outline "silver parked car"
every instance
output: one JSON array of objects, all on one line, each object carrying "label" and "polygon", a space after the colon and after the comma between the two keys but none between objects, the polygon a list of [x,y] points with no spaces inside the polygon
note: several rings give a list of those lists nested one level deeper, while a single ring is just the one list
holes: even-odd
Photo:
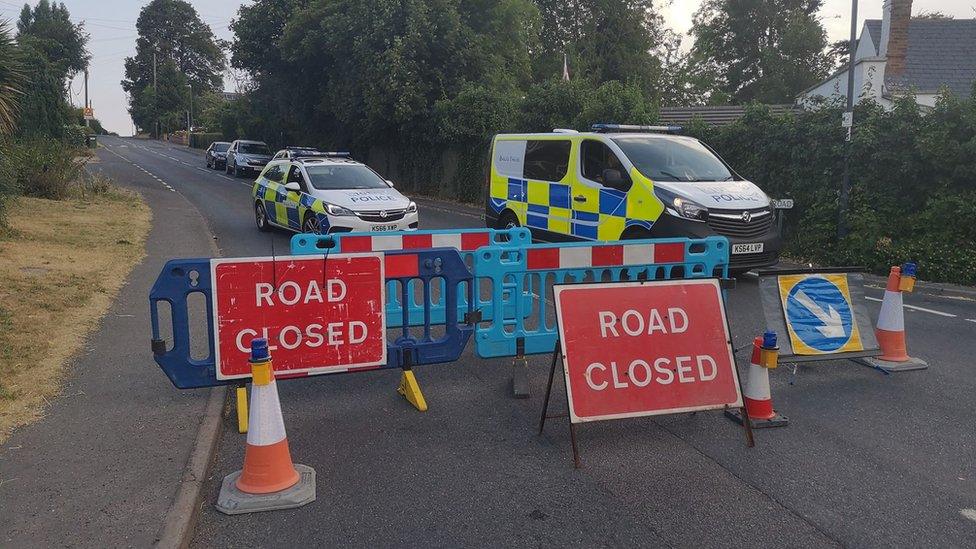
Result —
[{"label": "silver parked car", "polygon": [[255,175],[261,172],[271,159],[272,155],[268,146],[264,142],[238,139],[232,142],[227,154],[225,172],[237,176],[250,174]]}]

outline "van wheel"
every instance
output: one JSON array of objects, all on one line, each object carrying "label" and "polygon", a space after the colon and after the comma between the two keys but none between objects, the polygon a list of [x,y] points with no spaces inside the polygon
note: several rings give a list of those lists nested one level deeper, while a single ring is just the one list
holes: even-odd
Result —
[{"label": "van wheel", "polygon": [[265,207],[262,202],[258,201],[255,204],[255,221],[259,230],[263,232],[267,232],[271,230],[271,228]]},{"label": "van wheel", "polygon": [[637,227],[625,230],[623,234],[621,235],[620,240],[638,240],[649,239],[653,238],[650,232],[643,228]]},{"label": "van wheel", "polygon": [[510,211],[506,211],[498,219],[496,228],[502,230],[507,229],[511,229],[520,227],[519,221],[517,217],[514,213]]}]

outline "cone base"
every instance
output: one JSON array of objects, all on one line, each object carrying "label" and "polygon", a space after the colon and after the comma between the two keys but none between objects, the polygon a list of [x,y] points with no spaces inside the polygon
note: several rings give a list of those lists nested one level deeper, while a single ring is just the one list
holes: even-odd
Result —
[{"label": "cone base", "polygon": [[[787,426],[789,421],[787,417],[774,412],[774,416],[769,419],[761,419],[749,418],[752,429],[779,427]],[[725,416],[735,422],[741,425],[743,423],[741,411],[739,408],[725,410]]]},{"label": "cone base", "polygon": [[892,361],[884,360],[878,357],[868,357],[859,359],[869,366],[891,372],[919,370],[927,369],[928,365],[926,361],[916,358],[908,357],[907,361]]},{"label": "cone base", "polygon": [[226,476],[223,480],[216,505],[216,509],[224,514],[233,515],[276,510],[297,508],[316,500],[316,478],[314,469],[305,465],[295,464],[294,466],[300,476],[299,481],[289,488],[278,492],[263,494],[251,494],[240,491],[237,487],[237,481],[242,471],[237,471]]}]

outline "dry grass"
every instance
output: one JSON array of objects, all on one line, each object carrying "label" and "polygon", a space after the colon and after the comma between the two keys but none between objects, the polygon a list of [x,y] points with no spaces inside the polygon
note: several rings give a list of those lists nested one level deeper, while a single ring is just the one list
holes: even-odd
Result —
[{"label": "dry grass", "polygon": [[8,227],[0,232],[0,443],[14,428],[40,418],[46,401],[59,391],[66,363],[79,349],[88,335],[94,330],[132,269],[145,255],[145,239],[150,226],[150,210],[137,194],[100,185],[99,190],[62,201],[20,197],[9,208]]}]

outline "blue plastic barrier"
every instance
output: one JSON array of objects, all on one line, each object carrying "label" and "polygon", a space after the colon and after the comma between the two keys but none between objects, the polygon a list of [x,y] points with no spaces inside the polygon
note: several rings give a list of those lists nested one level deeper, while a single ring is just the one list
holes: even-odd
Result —
[{"label": "blue plastic barrier", "polygon": [[[176,387],[183,389],[215,386],[223,384],[238,384],[241,380],[219,380],[216,376],[210,259],[173,259],[164,266],[150,292],[150,305],[153,355],[155,360]],[[402,317],[397,336],[388,333],[387,360],[386,368],[409,368],[414,365],[442,363],[457,360],[472,335],[473,327],[463,323],[473,308],[459,309],[458,300],[459,290],[472,288],[472,276],[456,249],[439,248],[427,250],[388,252],[386,258],[387,299],[398,296],[402,300],[408,299],[411,285],[418,285],[428,301],[434,286],[448,288],[443,294],[445,315],[441,334],[432,335],[430,311],[425,312],[421,326],[411,328]],[[190,346],[190,325],[188,299],[194,293],[201,294],[206,304],[207,356],[199,361],[192,358]],[[169,303],[173,338],[172,347],[168,349],[160,331],[159,302]],[[471,295],[465,295],[466,303],[472,303]]]},{"label": "blue plastic barrier", "polygon": [[476,328],[476,352],[482,358],[552,353],[558,335],[554,314],[547,317],[550,288],[552,284],[591,281],[595,282],[645,279],[702,278],[720,275],[724,278],[728,277],[729,245],[725,237],[710,237],[703,239],[666,239],[638,240],[607,243],[540,244],[518,249],[509,249],[493,246],[479,249],[475,256],[474,275],[482,288],[490,287],[490,301],[501,302],[513,295],[531,294],[533,300],[527,304],[524,300],[514,300],[514,314],[480,323]]},{"label": "blue plastic barrier", "polygon": [[[291,253],[295,255],[429,249],[439,247],[457,248],[466,265],[472,267],[475,250],[485,246],[496,246],[506,248],[520,248],[531,245],[531,232],[526,228],[516,228],[504,230],[479,228],[473,229],[428,230],[388,233],[340,233],[324,235],[298,234],[293,236],[291,242]],[[409,313],[408,318],[410,325],[419,326],[426,322],[425,315],[429,314],[431,324],[438,325],[445,323],[445,308],[442,300],[443,288],[438,285],[430,295],[429,308],[415,298],[421,292],[417,282],[412,282],[408,294],[411,298],[407,300]],[[402,302],[398,295],[386,301],[387,327],[399,327],[403,321]],[[479,297],[475,307],[486,320],[494,317],[494,301]],[[458,305],[461,316],[468,307],[467,289],[462,285],[459,289]],[[513,305],[506,300],[504,304],[506,317],[514,314]],[[395,295],[392,281],[388,286],[388,295]],[[481,296],[476,281],[473,295]],[[531,294],[522,297],[526,300],[526,307],[531,301]]]}]

